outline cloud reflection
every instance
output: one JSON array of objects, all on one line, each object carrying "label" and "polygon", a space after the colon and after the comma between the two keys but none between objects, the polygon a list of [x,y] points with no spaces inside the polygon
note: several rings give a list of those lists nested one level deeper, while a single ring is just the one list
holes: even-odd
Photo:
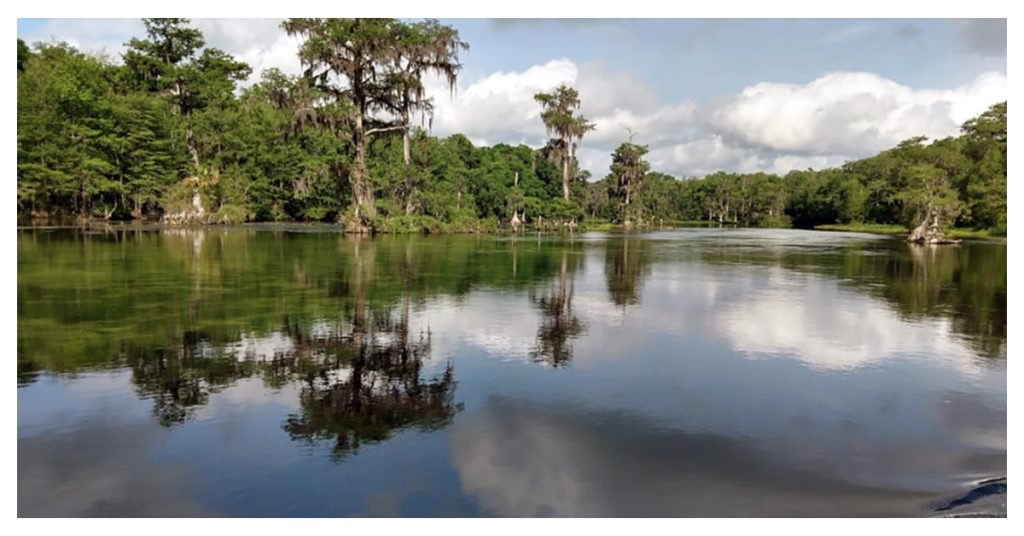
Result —
[{"label": "cloud reflection", "polygon": [[452,436],[453,459],[465,492],[475,498],[483,510],[504,517],[636,517],[663,516],[738,517],[904,516],[926,512],[937,495],[926,491],[875,486],[842,477],[833,460],[802,465],[792,463],[792,455],[750,438],[721,436],[665,428],[626,412],[586,413],[568,407],[493,397],[482,414],[456,423]]}]

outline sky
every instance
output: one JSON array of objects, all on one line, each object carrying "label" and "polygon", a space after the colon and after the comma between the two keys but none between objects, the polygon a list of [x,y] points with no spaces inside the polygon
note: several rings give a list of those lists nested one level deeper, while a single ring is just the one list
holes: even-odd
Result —
[{"label": "sky", "polygon": [[[923,135],[933,139],[957,134],[961,123],[1007,98],[1006,19],[441,19],[457,29],[471,48],[460,56],[463,66],[454,96],[438,79],[427,82],[437,105],[431,133],[442,136],[462,132],[477,144],[524,143],[539,148],[547,138],[533,95],[568,82],[579,89],[582,113],[598,126],[583,139],[577,154],[583,167],[599,179],[607,174],[613,149],[635,131],[634,142],[649,145],[652,169],[680,177],[694,177],[717,171],[785,173],[793,169],[822,168],[875,154],[913,136]],[[191,22],[203,31],[208,44],[230,52],[253,67],[252,84],[263,70],[272,66],[296,75],[301,69],[295,53],[300,42],[279,29],[280,19],[196,19]],[[116,61],[130,37],[145,36],[139,19],[18,19],[18,36],[28,42],[60,40],[89,52],[106,53]]]}]

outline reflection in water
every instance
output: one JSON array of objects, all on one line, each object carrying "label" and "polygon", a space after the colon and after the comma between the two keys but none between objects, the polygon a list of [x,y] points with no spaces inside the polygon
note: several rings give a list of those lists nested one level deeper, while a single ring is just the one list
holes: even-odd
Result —
[{"label": "reflection in water", "polygon": [[882,513],[913,510],[923,499],[911,493],[894,493],[851,484],[819,472],[772,464],[772,459],[753,444],[737,439],[664,430],[636,415],[611,413],[585,419],[566,408],[542,406],[512,400],[490,399],[485,415],[455,427],[453,456],[466,492],[478,498],[485,511],[504,517],[553,517],[772,516],[782,511],[788,516],[829,516],[829,507],[848,513],[861,508]]},{"label": "reflection in water", "polygon": [[889,238],[791,231],[714,230],[522,240],[487,237],[356,237],[277,226],[147,232],[19,231],[18,249],[19,514],[28,515],[360,515],[384,511],[399,515],[930,515],[934,507],[954,503],[978,482],[1005,475],[1006,246],[978,243],[946,248],[912,248]]},{"label": "reflection in water", "polygon": [[[39,371],[72,371],[82,367],[123,366],[134,353],[156,358],[156,349],[182,353],[193,336],[212,349],[235,345],[246,336],[261,338],[278,331],[283,315],[300,324],[351,321],[359,312],[395,309],[405,299],[416,305],[445,296],[460,302],[476,290],[532,293],[539,319],[550,327],[538,330],[537,355],[553,355],[558,339],[578,337],[572,320],[581,318],[572,306],[583,267],[582,259],[589,254],[603,255],[606,295],[599,301],[619,307],[640,306],[645,280],[681,268],[731,269],[748,266],[754,276],[765,267],[779,267],[790,273],[808,273],[832,279],[854,294],[882,297],[889,308],[908,320],[944,320],[983,356],[1005,357],[1006,321],[1006,246],[997,244],[971,244],[946,248],[912,248],[898,241],[851,239],[828,233],[822,244],[803,245],[807,234],[779,231],[781,246],[759,235],[734,238],[705,231],[652,240],[638,234],[568,244],[549,240],[534,247],[514,246],[511,241],[450,237],[440,242],[401,237],[358,239],[335,234],[245,230],[169,230],[162,232],[121,232],[85,236],[54,232],[19,233],[18,353],[19,383],[30,382]],[[697,283],[711,291],[722,283],[710,274]],[[823,301],[815,313],[845,312]],[[569,250],[567,271],[562,273],[562,256]]]},{"label": "reflection in water", "polygon": [[[454,414],[453,395],[455,384],[451,362],[439,375],[428,379],[420,378],[424,362],[430,360],[430,332],[414,340],[410,338],[410,299],[408,291],[402,292],[400,317],[396,320],[389,304],[371,303],[366,293],[374,277],[374,244],[363,239],[346,237],[345,244],[351,246],[350,269],[338,278],[345,289],[333,284],[330,291],[346,298],[344,318],[352,320],[336,325],[317,323],[305,330],[286,316],[283,327],[269,338],[273,345],[253,339],[215,346],[194,330],[185,331],[180,345],[172,350],[157,349],[152,356],[135,356],[132,360],[133,380],[140,394],[154,401],[154,414],[163,426],[183,423],[209,402],[209,395],[252,375],[262,376],[267,387],[279,388],[292,382],[301,382],[300,413],[289,416],[282,427],[295,440],[334,439],[334,456],[357,450],[361,443],[384,441],[396,430],[414,426],[423,430],[436,430],[448,424]],[[189,324],[195,323],[194,293],[189,299]]]},{"label": "reflection in water", "polygon": [[[933,507],[934,497],[914,486],[916,473],[941,467],[959,468],[975,461],[958,458],[956,449],[923,443],[868,445],[854,456],[882,463],[856,475],[844,474],[851,461],[847,455],[813,455],[810,445],[666,428],[639,415],[616,411],[584,416],[569,406],[546,405],[495,396],[488,401],[486,411],[477,418],[456,423],[453,433],[453,458],[465,492],[476,498],[486,513],[502,516],[609,516],[787,517],[802,516],[893,516],[924,515]],[[835,429],[836,443],[863,441],[856,434]],[[883,481],[897,474],[904,486],[883,485]]]},{"label": "reflection in water", "polygon": [[[541,324],[538,330],[535,347],[531,354],[534,359],[545,361],[556,367],[565,364],[572,356],[571,340],[582,334],[586,328],[573,309],[574,282],[570,274],[568,250],[562,252],[559,274],[556,283],[550,286],[544,294],[539,296],[531,287],[529,294],[531,301],[535,303],[541,315]],[[573,256],[573,272],[580,268],[579,254]]]},{"label": "reflection in water", "polygon": [[161,425],[168,426],[182,423],[193,416],[196,409],[208,404],[210,393],[233,384],[239,379],[252,375],[252,364],[218,356],[203,355],[203,345],[193,332],[186,332],[185,341],[177,355],[170,355],[165,349],[156,349],[154,357],[134,359],[132,365],[133,381],[139,394],[154,401],[153,413]]},{"label": "reflection in water", "polygon": [[[1006,292],[1007,270],[1005,244],[967,243],[954,247],[916,246],[878,236],[823,233],[810,237],[807,232],[779,231],[783,238],[780,245],[763,244],[759,236],[745,237],[720,245],[709,240],[699,248],[698,259],[713,266],[781,267],[788,271],[824,276],[837,281],[852,293],[883,298],[888,307],[902,318],[912,321],[949,321],[953,333],[960,334],[982,357],[1005,358],[1006,325]],[[821,308],[823,314],[832,314],[824,310],[833,304],[820,300],[815,306]],[[821,244],[804,244],[809,240],[824,240]],[[833,307],[831,311],[842,314],[841,308]]]},{"label": "reflection in water", "polygon": [[946,322],[931,320],[908,324],[882,302],[853,293],[832,281],[823,281],[804,276],[787,276],[770,267],[766,272],[755,278],[786,280],[784,284],[767,284],[750,290],[737,299],[724,302],[714,323],[726,332],[732,347],[749,356],[782,355],[797,359],[811,367],[823,370],[850,370],[888,358],[903,356],[924,356],[949,362],[954,367],[969,364],[973,352],[950,333]]},{"label": "reflection in water", "polygon": [[990,357],[1005,357],[1006,329],[1006,247],[993,247],[984,252],[968,247],[939,248],[934,246],[920,247],[909,246],[914,268],[900,279],[900,284],[889,287],[888,292],[893,293],[892,301],[909,314],[920,316],[937,315],[951,318],[953,332],[968,334],[968,340],[984,355]]},{"label": "reflection in water", "polygon": [[395,430],[412,426],[429,431],[439,429],[449,424],[455,412],[453,403],[454,381],[452,365],[448,364],[439,376],[426,380],[421,379],[422,364],[430,352],[429,335],[413,342],[408,341],[408,323],[403,321],[391,326],[388,318],[376,323],[370,333],[354,333],[336,340],[333,350],[322,355],[315,368],[303,374],[303,386],[300,397],[301,413],[289,417],[284,427],[293,439],[335,439],[333,454],[337,457],[358,449],[361,443],[385,441]]},{"label": "reflection in water", "polygon": [[651,271],[651,254],[649,241],[633,236],[627,236],[621,239],[609,241],[605,249],[605,271],[609,298],[612,303],[620,307],[639,304],[642,284]]},{"label": "reflection in water", "polygon": [[149,429],[153,424],[144,422],[138,425],[108,422],[72,427],[53,435],[38,435],[19,439],[18,452],[19,477],[18,482],[18,517],[121,517],[176,516],[193,517],[219,515],[187,493],[188,482],[196,476],[181,467],[156,464],[147,455],[157,443],[157,437]]}]

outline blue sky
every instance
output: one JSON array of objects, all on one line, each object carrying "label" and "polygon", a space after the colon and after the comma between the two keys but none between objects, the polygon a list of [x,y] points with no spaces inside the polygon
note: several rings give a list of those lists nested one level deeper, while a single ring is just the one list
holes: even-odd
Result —
[{"label": "blue sky", "polygon": [[[464,57],[468,73],[475,74],[504,70],[521,70],[557,57],[567,57],[578,64],[602,60],[609,68],[633,70],[642,80],[658,88],[666,98],[710,99],[761,81],[806,83],[829,71],[868,71],[913,87],[953,87],[964,84],[983,72],[997,70],[1005,73],[1005,28],[1002,24],[1002,54],[982,54],[966,40],[964,21],[948,20],[850,19],[724,19],[682,20],[663,19],[499,20],[452,19],[444,21],[456,27],[472,47]],[[989,28],[979,27],[977,32],[987,32]]]},{"label": "blue sky", "polygon": [[[1006,97],[1006,20],[790,19],[502,19],[452,19],[441,21],[456,27],[472,48],[461,56],[464,66],[454,101],[438,83],[432,86],[438,103],[434,129],[439,136],[461,131],[478,143],[544,143],[544,132],[532,94],[566,81],[580,89],[584,113],[598,124],[598,130],[583,140],[580,160],[597,178],[607,173],[608,156],[629,128],[640,132],[638,142],[650,144],[653,168],[681,176],[695,176],[718,170],[784,172],[796,168],[829,166],[868,155],[919,133],[933,138],[955,134],[961,122]],[[296,40],[283,34],[273,19],[195,19],[209,43],[248,61],[256,73],[270,66],[297,74]],[[102,50],[116,58],[127,40],[144,32],[137,19],[19,19],[17,35],[29,42],[61,39],[90,52]]]}]

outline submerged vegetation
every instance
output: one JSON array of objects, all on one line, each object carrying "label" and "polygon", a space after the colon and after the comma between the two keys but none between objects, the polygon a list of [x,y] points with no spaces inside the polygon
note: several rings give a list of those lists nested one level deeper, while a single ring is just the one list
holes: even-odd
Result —
[{"label": "submerged vegetation", "polygon": [[64,43],[18,43],[18,210],[21,221],[56,223],[145,219],[176,223],[235,223],[257,221],[340,221],[351,231],[396,233],[488,232],[511,228],[574,229],[580,224],[656,226],[679,220],[750,226],[811,228],[824,225],[893,226],[942,238],[950,227],[970,228],[987,235],[1006,234],[1006,102],[965,123],[960,136],[931,141],[915,137],[877,155],[829,169],[792,171],[786,175],[720,172],[682,180],[652,169],[644,158],[649,148],[634,142],[632,133],[614,152],[611,168],[604,178],[590,182],[591,171],[580,169],[575,150],[595,125],[577,112],[587,97],[564,85],[534,96],[543,109],[541,119],[552,139],[540,149],[502,144],[481,148],[459,133],[442,139],[415,125],[417,117],[428,123],[435,105],[425,92],[424,75],[439,75],[454,92],[460,71],[459,53],[469,48],[455,29],[434,21],[406,22],[393,19],[288,19],[282,30],[299,38],[303,76],[288,76],[274,68],[261,72],[258,83],[242,88],[252,69],[222,50],[205,46],[204,36],[185,19],[145,19],[147,37],[130,40],[120,61],[83,53]]}]

